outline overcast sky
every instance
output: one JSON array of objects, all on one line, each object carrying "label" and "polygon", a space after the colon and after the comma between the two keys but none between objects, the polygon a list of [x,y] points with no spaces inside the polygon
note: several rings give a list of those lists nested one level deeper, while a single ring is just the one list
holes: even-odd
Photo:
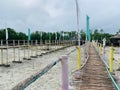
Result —
[{"label": "overcast sky", "polygon": [[[58,31],[62,30],[67,31],[77,30],[76,27],[76,13],[75,0],[0,0],[0,28],[10,27],[15,29],[15,30],[19,32],[20,31],[26,33],[27,33],[27,29],[30,28],[32,32],[37,30],[42,31]],[[77,0],[79,1],[80,13],[80,28],[86,30],[86,15],[89,15],[90,19],[90,28],[93,29],[103,29],[105,33],[106,32],[111,33],[115,33],[119,30],[120,26],[120,0]]]}]

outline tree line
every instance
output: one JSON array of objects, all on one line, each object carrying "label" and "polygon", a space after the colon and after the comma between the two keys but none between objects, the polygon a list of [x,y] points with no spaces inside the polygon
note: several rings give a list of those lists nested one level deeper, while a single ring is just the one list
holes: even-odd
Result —
[{"label": "tree line", "polygon": [[[72,40],[76,38],[77,38],[76,31],[66,32],[62,31],[58,32],[48,32],[40,31],[42,32],[38,31],[34,31],[36,32],[33,32],[30,34],[31,40],[42,40],[40,39],[45,40]],[[17,32],[13,29],[11,28],[7,28],[8,32],[8,40],[28,40],[28,35],[22,32]],[[0,29],[0,40],[6,40],[6,29]]]},{"label": "tree line", "polygon": [[[53,32],[35,31],[36,32],[32,32],[30,36],[31,36],[31,40],[44,40],[42,41],[47,40],[77,40],[77,32],[75,31],[67,31]],[[91,31],[91,40],[95,40],[99,42],[102,42],[103,38],[106,38],[108,44],[109,42],[110,44],[110,37],[114,35],[108,33],[104,33],[104,30],[103,29],[97,30],[99,29],[95,29],[95,31],[94,29],[92,33]],[[8,40],[27,40],[28,38],[28,37],[25,33],[21,32],[17,32],[13,29],[11,28],[7,28],[8,32]],[[5,29],[0,29],[0,40],[5,40],[6,38],[6,34],[4,33],[6,33]],[[86,40],[86,34],[84,30],[81,30],[80,34],[81,36],[81,40],[84,41]]]}]

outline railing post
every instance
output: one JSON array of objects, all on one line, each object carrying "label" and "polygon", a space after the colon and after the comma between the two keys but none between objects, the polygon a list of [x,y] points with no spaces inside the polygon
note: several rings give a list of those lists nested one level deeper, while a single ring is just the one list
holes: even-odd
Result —
[{"label": "railing post", "polygon": [[100,45],[101,44],[97,43],[97,51],[99,54],[100,56]]},{"label": "railing post", "polygon": [[110,72],[113,72],[113,45],[110,49],[110,59],[109,64],[110,68]]},{"label": "railing post", "polygon": [[30,46],[31,48],[29,40],[28,41],[28,60],[31,60],[30,53]]},{"label": "railing post", "polygon": [[31,47],[32,53],[31,51],[31,56],[35,56],[33,55],[34,47],[33,49],[34,44],[33,46],[33,40],[31,40]]},{"label": "railing post", "polygon": [[103,45],[103,54],[105,57],[105,45]]},{"label": "railing post", "polygon": [[95,47],[97,51],[98,53],[99,51],[99,43],[96,42]]},{"label": "railing post", "polygon": [[8,40],[6,40],[6,44],[7,50],[6,62],[7,66],[8,64]]},{"label": "railing post", "polygon": [[102,44],[100,44],[100,55],[102,55]]},{"label": "railing post", "polygon": [[8,40],[6,40],[6,50],[7,48],[6,53],[6,64],[3,66],[8,67],[10,66],[9,63],[8,50]]},{"label": "railing post", "polygon": [[35,41],[36,45],[36,56],[38,56],[38,44],[37,40]]},{"label": "railing post", "polygon": [[14,60],[12,61],[15,61],[15,40],[13,40],[13,48],[14,56]]},{"label": "railing post", "polygon": [[98,49],[97,41],[96,43],[95,41],[95,45],[97,52],[99,52]]},{"label": "railing post", "polygon": [[77,47],[78,55],[78,69],[81,69],[81,53],[80,46]]},{"label": "railing post", "polygon": [[26,43],[25,45],[25,40],[23,41],[24,45],[24,58],[22,59],[26,59],[25,55],[26,51],[25,53],[26,45],[25,47]]},{"label": "railing post", "polygon": [[[1,49],[1,67],[3,64],[3,49]],[[1,47],[3,47],[3,40],[1,40]]]},{"label": "railing post", "polygon": [[62,58],[61,62],[62,66],[62,90],[69,90],[68,87],[68,56],[67,55],[63,55]]},{"label": "railing post", "polygon": [[18,54],[19,62],[21,62],[20,59],[20,40],[18,40]]}]

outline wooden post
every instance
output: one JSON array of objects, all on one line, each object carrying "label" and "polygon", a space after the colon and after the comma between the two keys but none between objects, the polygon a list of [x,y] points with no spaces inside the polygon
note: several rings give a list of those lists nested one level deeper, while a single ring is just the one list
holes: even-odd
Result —
[{"label": "wooden post", "polygon": [[37,39],[35,43],[36,43],[36,56],[38,56],[37,49],[38,49],[37,45],[38,47],[37,42],[38,44]]},{"label": "wooden post", "polygon": [[0,66],[3,66],[3,47],[2,49],[3,45],[3,40],[1,40],[1,65]]},{"label": "wooden post", "polygon": [[102,55],[102,44],[100,44],[100,55]]},{"label": "wooden post", "polygon": [[106,42],[106,38],[104,38],[103,41],[103,54],[105,57],[105,50]]},{"label": "wooden post", "polygon": [[1,46],[3,46],[3,40],[1,40]]},{"label": "wooden post", "polygon": [[105,46],[103,46],[103,55],[105,58]]},{"label": "wooden post", "polygon": [[100,55],[100,45],[101,44],[97,43],[97,48],[96,46],[98,54]]},{"label": "wooden post", "polygon": [[68,87],[68,56],[64,55],[63,57],[62,55],[61,65],[62,63],[62,90],[69,90]]},{"label": "wooden post", "polygon": [[[20,61],[20,41],[18,39],[18,42],[17,47],[15,47],[15,40],[13,40],[13,44],[14,52],[14,58],[13,63],[22,63],[22,61]],[[15,55],[15,48],[17,48],[18,48],[18,60],[15,60],[16,56]]]},{"label": "wooden post", "polygon": [[6,53],[6,64],[3,66],[7,67],[11,66],[9,64],[8,57],[9,59],[8,54],[8,40],[6,40],[6,50],[7,48]]},{"label": "wooden post", "polygon": [[114,51],[113,47],[113,45],[110,49],[110,61],[109,62],[110,72],[113,72],[113,49]]},{"label": "wooden post", "polygon": [[6,40],[7,48],[7,53],[6,56],[7,54],[6,59],[6,63],[8,66],[8,40]]},{"label": "wooden post", "polygon": [[31,60],[30,54],[30,50],[29,39],[28,41],[28,60]]},{"label": "wooden post", "polygon": [[12,61],[15,61],[15,40],[13,40],[13,48],[14,60]]},{"label": "wooden post", "polygon": [[31,40],[31,56],[35,56],[33,54],[33,49],[34,51],[33,46],[33,40]]},{"label": "wooden post", "polygon": [[78,53],[78,69],[81,69],[81,53],[80,46],[77,47]]},{"label": "wooden post", "polygon": [[26,50],[25,40],[23,41],[24,45],[24,59],[23,57],[24,61],[26,59],[25,55],[26,51],[25,48]]},{"label": "wooden post", "polygon": [[21,62],[20,59],[20,41],[18,39],[18,56],[19,62]]},{"label": "wooden post", "polygon": [[1,49],[1,65],[0,66],[3,66],[3,49]]}]

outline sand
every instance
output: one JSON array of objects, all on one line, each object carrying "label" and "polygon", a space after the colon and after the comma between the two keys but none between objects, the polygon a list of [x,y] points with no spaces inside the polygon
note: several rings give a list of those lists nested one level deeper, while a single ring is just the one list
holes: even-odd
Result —
[{"label": "sand", "polygon": [[[115,75],[119,77],[120,79],[120,71],[116,69],[120,68],[120,55],[119,57],[120,53],[120,47],[114,47],[114,53],[113,57],[114,57],[113,65],[113,69],[115,73]],[[110,47],[106,47],[105,50],[105,56],[107,64],[109,65],[110,55]]]},{"label": "sand", "polygon": [[[9,49],[9,62],[11,66],[7,68],[5,67],[0,67],[0,90],[10,90],[20,82],[21,82],[32,75],[44,68],[45,66],[49,64],[53,61],[58,59],[59,58],[63,55],[66,54],[77,47],[73,46],[59,51],[54,52],[50,54],[45,55],[37,58],[35,58],[31,60],[24,60],[22,59],[24,55],[23,52],[25,51],[22,49],[20,49],[20,56],[22,63],[14,63],[10,62],[13,60],[13,50],[11,49]],[[60,62],[55,66],[48,72],[40,78],[35,82],[25,89],[26,90],[61,90],[61,64]],[[76,69],[77,71],[77,51],[76,51],[69,55],[69,59],[68,63],[69,67],[69,83],[72,79],[72,74]],[[18,60],[18,51],[16,48],[16,60]],[[35,52],[31,52],[34,53],[35,56]],[[4,53],[6,53],[5,50]],[[83,58],[83,55],[82,53],[82,55]],[[83,48],[82,51],[83,52]],[[40,52],[42,52],[41,50]],[[45,52],[44,50],[43,52]],[[5,59],[5,56],[4,57]]]}]

